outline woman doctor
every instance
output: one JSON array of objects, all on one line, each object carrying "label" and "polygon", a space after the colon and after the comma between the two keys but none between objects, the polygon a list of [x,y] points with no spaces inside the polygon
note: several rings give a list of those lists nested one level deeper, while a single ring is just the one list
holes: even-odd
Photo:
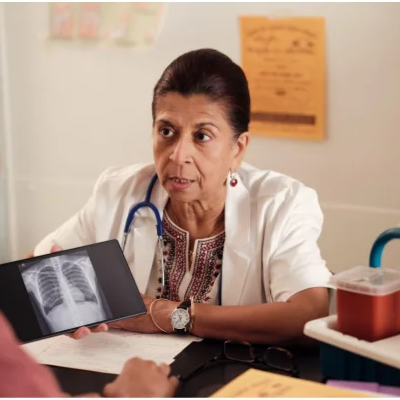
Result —
[{"label": "woman doctor", "polygon": [[[160,259],[155,251],[157,240],[154,214],[149,208],[142,208],[136,213],[126,244],[125,255],[148,310],[146,315],[113,323],[110,327],[137,332],[169,332],[190,333],[200,337],[240,340],[255,343],[278,343],[301,338],[305,322],[328,315],[328,281],[330,276],[317,244],[323,222],[323,218],[315,191],[296,180],[276,172],[261,170],[241,162],[249,140],[250,100],[247,80],[241,68],[220,52],[208,48],[183,54],[168,66],[155,86],[152,105],[154,164],[110,168],[100,177],[88,202],[79,212],[38,244],[34,255],[47,254],[55,246],[65,249],[117,238],[122,243],[125,220],[132,206],[143,201],[150,182],[155,173],[158,177],[151,195],[151,201],[161,213],[163,228],[163,253],[165,264],[165,287],[161,286],[162,279]],[[77,329],[73,336],[78,339],[91,332],[86,327]],[[103,324],[92,330],[96,332],[109,329]]]}]

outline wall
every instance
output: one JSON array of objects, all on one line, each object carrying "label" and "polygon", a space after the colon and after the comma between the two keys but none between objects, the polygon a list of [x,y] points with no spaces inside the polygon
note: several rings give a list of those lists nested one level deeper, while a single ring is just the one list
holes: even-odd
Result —
[{"label": "wall", "polygon": [[[5,40],[5,22],[4,5],[0,3],[0,263],[6,262],[9,258],[11,248],[11,244],[13,236],[13,229],[8,227],[13,226],[11,218],[16,214],[8,211],[10,210],[9,203],[10,195],[9,187],[13,188],[13,183],[9,177],[9,166],[12,160],[7,155],[6,159],[5,154],[12,154],[12,149],[7,147],[8,142],[4,139],[10,134],[10,114],[8,108],[10,104],[8,92],[9,85],[7,59],[6,55],[7,51],[7,44]],[[9,219],[8,216],[12,217]]]},{"label": "wall", "polygon": [[[23,255],[45,234],[56,227],[84,204],[99,173],[109,165],[151,161],[151,124],[150,105],[153,86],[166,65],[182,52],[201,47],[214,47],[240,62],[238,15],[284,15],[325,16],[327,21],[328,83],[328,141],[320,143],[253,137],[245,159],[261,168],[274,169],[294,176],[318,190],[325,215],[325,228],[321,240],[322,251],[332,270],[337,271],[358,263],[366,263],[371,243],[381,231],[400,222],[400,179],[398,113],[400,101],[400,4],[360,3],[171,3],[162,34],[152,52],[137,52],[127,49],[81,47],[65,43],[57,44],[47,41],[47,5],[30,3],[5,5],[11,97],[11,109],[14,171],[11,178],[15,185],[17,245],[14,257]],[[384,256],[385,264],[395,266],[400,258],[400,245],[390,244]]]}]

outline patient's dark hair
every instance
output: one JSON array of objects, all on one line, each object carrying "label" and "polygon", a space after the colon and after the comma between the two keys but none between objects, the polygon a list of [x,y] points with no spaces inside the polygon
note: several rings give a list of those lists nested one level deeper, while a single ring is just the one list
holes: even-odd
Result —
[{"label": "patient's dark hair", "polygon": [[160,98],[168,93],[173,92],[180,94],[186,97],[193,95],[205,95],[214,101],[220,102],[225,108],[227,119],[234,133],[234,137],[237,138],[243,133],[248,131],[250,119],[250,98],[247,80],[241,67],[236,64],[227,56],[213,49],[202,49],[185,53],[176,59],[166,68],[154,89],[153,96],[152,109],[153,123],[155,118],[157,103]]}]

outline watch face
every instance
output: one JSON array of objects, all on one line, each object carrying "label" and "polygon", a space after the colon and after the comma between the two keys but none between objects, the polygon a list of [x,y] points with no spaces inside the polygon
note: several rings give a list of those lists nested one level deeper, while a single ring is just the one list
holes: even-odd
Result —
[{"label": "watch face", "polygon": [[175,310],[174,310],[171,316],[171,320],[172,326],[176,329],[184,329],[190,321],[190,316],[188,311],[184,309],[177,309]]}]

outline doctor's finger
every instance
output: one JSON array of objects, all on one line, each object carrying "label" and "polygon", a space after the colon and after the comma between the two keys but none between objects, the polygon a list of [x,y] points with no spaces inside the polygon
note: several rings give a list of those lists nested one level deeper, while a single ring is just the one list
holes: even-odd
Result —
[{"label": "doctor's finger", "polygon": [[91,330],[93,333],[97,333],[104,332],[108,331],[108,327],[107,324],[102,323],[95,327],[91,328]]},{"label": "doctor's finger", "polygon": [[81,339],[91,333],[90,329],[86,327],[83,327],[79,328],[75,331],[67,335],[70,337],[70,338],[78,340],[79,339]]},{"label": "doctor's finger", "polygon": [[63,251],[63,250],[59,245],[55,244],[56,245],[52,245],[50,252],[53,253]]}]

